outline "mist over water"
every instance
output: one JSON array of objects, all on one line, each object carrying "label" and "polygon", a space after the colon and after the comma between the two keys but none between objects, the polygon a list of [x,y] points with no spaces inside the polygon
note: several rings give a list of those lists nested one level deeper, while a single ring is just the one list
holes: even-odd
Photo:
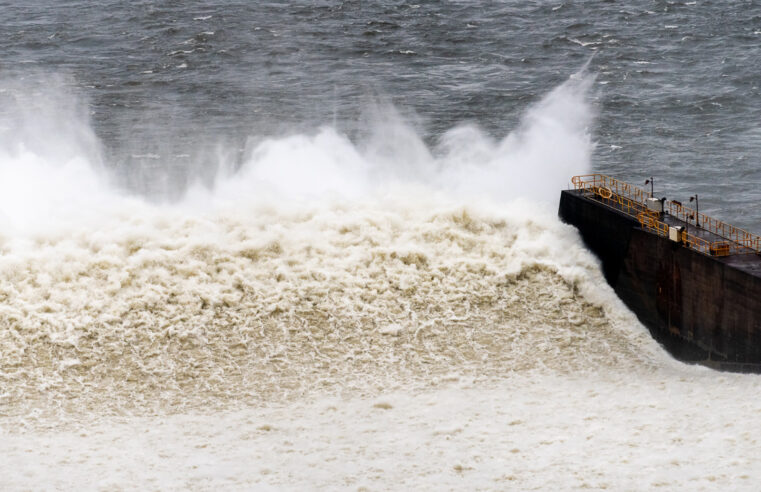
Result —
[{"label": "mist over water", "polygon": [[[578,73],[527,110],[522,122],[502,139],[494,139],[473,123],[459,125],[442,134],[433,146],[429,146],[391,103],[373,102],[361,136],[353,140],[333,127],[323,126],[302,134],[263,138],[252,135],[247,149],[237,163],[233,153],[219,147],[215,150],[188,148],[187,160],[216,152],[216,160],[204,171],[163,189],[150,181],[156,175],[125,175],[103,160],[103,148],[92,129],[85,102],[69,90],[61,77],[38,75],[29,79],[8,79],[0,83],[5,101],[0,139],[0,171],[2,175],[2,211],[11,230],[51,230],[68,221],[117,211],[123,201],[178,204],[197,209],[221,203],[240,204],[267,199],[282,203],[301,200],[350,199],[374,197],[399,187],[412,186],[465,199],[485,196],[502,202],[522,197],[549,204],[556,200],[556,191],[566,185],[570,176],[588,171],[593,146],[590,134],[594,111],[587,95],[594,76]],[[148,154],[139,157],[155,160],[158,167],[167,167],[161,156]]]}]

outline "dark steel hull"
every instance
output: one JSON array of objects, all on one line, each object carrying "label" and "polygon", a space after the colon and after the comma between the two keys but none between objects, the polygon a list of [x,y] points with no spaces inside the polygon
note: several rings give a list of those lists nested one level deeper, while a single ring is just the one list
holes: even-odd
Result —
[{"label": "dark steel hull", "polygon": [[761,373],[761,265],[761,258],[756,255],[720,258],[702,254],[641,228],[637,220],[586,196],[579,190],[566,190],[561,193],[559,215],[562,220],[577,227],[587,246],[600,258],[605,278],[617,294],[662,345],[677,359],[705,364],[718,369]]}]

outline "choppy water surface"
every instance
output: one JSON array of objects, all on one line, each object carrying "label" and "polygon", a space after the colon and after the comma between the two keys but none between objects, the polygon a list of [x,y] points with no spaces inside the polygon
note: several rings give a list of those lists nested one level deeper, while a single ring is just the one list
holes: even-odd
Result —
[{"label": "choppy water surface", "polygon": [[430,145],[446,131],[463,122],[476,123],[497,139],[512,131],[528,104],[535,102],[594,55],[589,68],[598,78],[592,94],[599,116],[592,131],[597,145],[592,167],[636,182],[652,173],[676,199],[698,191],[706,207],[751,228],[761,229],[761,218],[741,209],[757,200],[761,182],[757,160],[759,152],[759,84],[761,5],[756,1],[736,2],[729,6],[700,1],[660,1],[608,2],[591,6],[581,2],[478,2],[419,4],[396,2],[129,2],[101,2],[96,9],[86,2],[35,2],[5,6],[0,36],[3,75],[7,79],[24,78],[21,87],[28,91],[30,78],[40,78],[43,89],[62,82],[50,78],[65,77],[62,83],[87,104],[94,130],[107,155],[107,165],[122,172],[122,184],[156,193],[176,193],[188,177],[212,175],[223,146],[228,161],[240,164],[246,140],[309,131],[327,123],[354,137],[363,133],[373,116],[369,101],[380,97],[395,104]]},{"label": "choppy water surface", "polygon": [[753,489],[761,474],[749,457],[757,455],[758,376],[722,374],[673,362],[615,297],[574,230],[555,219],[557,198],[574,173],[602,172],[637,183],[654,174],[659,192],[677,200],[699,192],[701,209],[750,230],[761,231],[759,146],[761,5],[752,1],[722,5],[703,2],[554,3],[535,2],[413,4],[389,2],[214,3],[210,2],[101,2],[97,8],[77,1],[4,5],[0,30],[0,444],[0,483],[4,489],[71,488],[89,482],[93,488],[231,489],[582,488]]}]

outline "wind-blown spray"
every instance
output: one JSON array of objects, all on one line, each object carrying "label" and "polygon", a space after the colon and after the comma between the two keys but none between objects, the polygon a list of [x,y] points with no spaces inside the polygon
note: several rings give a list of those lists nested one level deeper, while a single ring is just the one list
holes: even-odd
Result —
[{"label": "wind-blown spray", "polygon": [[[66,141],[66,152],[49,152],[54,139],[35,147],[29,137],[4,136],[0,166],[7,192],[17,187],[25,192],[3,197],[4,225],[0,271],[0,378],[10,413],[22,413],[33,407],[62,413],[97,407],[104,411],[178,410],[183,408],[280,399],[321,391],[364,391],[396,384],[424,385],[434,376],[458,371],[490,378],[509,370],[585,371],[612,365],[647,366],[662,355],[604,284],[595,260],[582,248],[574,231],[536,207],[536,200],[553,197],[568,173],[585,171],[591,146],[588,130],[593,115],[586,100],[589,78],[571,79],[529,110],[519,130],[497,143],[472,126],[453,129],[432,150],[392,112],[368,140],[355,143],[328,127],[315,133],[261,141],[236,172],[218,176],[214,187],[192,187],[181,202],[160,206],[121,192],[96,169],[97,147],[85,125]],[[61,124],[73,114],[51,110],[43,115]]]}]

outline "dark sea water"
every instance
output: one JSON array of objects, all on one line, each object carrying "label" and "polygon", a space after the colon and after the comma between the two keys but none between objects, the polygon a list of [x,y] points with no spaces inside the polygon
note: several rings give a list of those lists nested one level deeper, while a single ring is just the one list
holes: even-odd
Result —
[{"label": "dark sea water", "polygon": [[588,71],[597,76],[591,95],[598,115],[591,133],[597,145],[593,158],[593,170],[638,183],[653,174],[660,192],[678,200],[699,192],[702,209],[745,227],[761,231],[761,216],[757,209],[761,196],[761,4],[756,0],[727,3],[699,1],[517,2],[206,2],[154,1],[48,2],[36,0],[3,5],[0,27],[0,72],[6,86],[69,91],[90,115],[92,127],[104,151],[106,164],[136,189],[152,190],[147,181],[168,180],[175,191],[194,176],[213,173],[216,148],[223,145],[235,162],[251,140],[313,131],[328,124],[353,138],[361,134],[368,107],[379,100],[392,103],[432,147],[442,133],[463,122],[474,123],[498,139],[512,131],[527,108],[589,61]]}]

